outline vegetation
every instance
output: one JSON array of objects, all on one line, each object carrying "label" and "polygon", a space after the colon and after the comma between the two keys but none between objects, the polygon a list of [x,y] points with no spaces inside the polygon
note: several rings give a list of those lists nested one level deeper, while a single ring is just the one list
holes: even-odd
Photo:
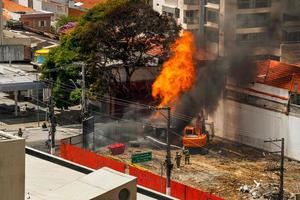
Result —
[{"label": "vegetation", "polygon": [[69,23],[70,22],[76,22],[80,19],[77,17],[62,15],[62,17],[61,15],[55,23],[55,30],[56,30],[60,27]]},{"label": "vegetation", "polygon": [[103,4],[98,5],[88,11],[79,21],[74,31],[61,38],[61,45],[51,51],[45,63],[42,67],[43,78],[51,78],[55,81],[54,92],[57,107],[65,108],[73,104],[78,103],[79,93],[73,83],[80,78],[80,69],[72,63],[79,61],[83,61],[86,65],[86,77],[89,93],[92,97],[96,93],[109,93],[116,96],[120,95],[124,98],[130,98],[131,84],[131,77],[136,69],[147,66],[154,57],[146,53],[154,47],[160,48],[160,54],[155,56],[163,60],[168,56],[168,51],[171,43],[173,43],[178,36],[180,29],[175,20],[167,16],[163,16],[152,10],[150,6],[141,1],[135,0],[110,0]]}]

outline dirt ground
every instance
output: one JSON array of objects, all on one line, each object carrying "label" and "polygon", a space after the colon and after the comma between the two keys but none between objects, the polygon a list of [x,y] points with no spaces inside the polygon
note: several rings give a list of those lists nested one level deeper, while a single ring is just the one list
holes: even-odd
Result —
[{"label": "dirt ground", "polygon": [[[196,154],[191,156],[191,165],[184,165],[184,158],[181,159],[181,167],[177,168],[174,164],[174,169],[172,172],[172,179],[177,181],[200,189],[206,192],[212,193],[223,198],[233,200],[247,199],[247,196],[238,190],[242,185],[255,185],[254,180],[263,184],[270,183],[279,184],[279,176],[271,172],[266,171],[266,167],[275,161],[279,161],[279,157],[272,157],[257,149],[242,145],[237,144],[227,141],[222,141],[219,139],[215,139],[211,145],[209,153],[205,155]],[[294,193],[300,193],[300,163],[286,159],[285,164],[286,169],[284,182],[286,191]],[[163,163],[165,156],[165,151],[159,149],[157,146],[151,147],[144,145],[138,148],[128,147],[127,148],[124,154],[117,156],[120,160],[126,161],[130,163],[131,154],[139,152],[143,152],[152,151],[154,160],[159,160]],[[145,162],[139,165],[159,175],[161,170],[159,162],[155,161]],[[107,150],[102,148],[99,152],[102,154],[110,154]],[[172,150],[173,163],[175,163],[174,157],[175,159],[176,150]]]}]

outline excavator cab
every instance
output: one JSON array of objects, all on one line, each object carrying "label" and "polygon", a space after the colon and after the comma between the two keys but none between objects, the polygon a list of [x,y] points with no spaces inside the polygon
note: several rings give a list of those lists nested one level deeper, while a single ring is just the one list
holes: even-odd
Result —
[{"label": "excavator cab", "polygon": [[[205,124],[203,116],[203,114],[202,114],[197,117],[195,127],[191,126],[186,126],[184,129],[183,137],[182,139],[183,147],[186,148],[200,148],[205,146],[208,142],[208,135],[205,129]],[[202,124],[201,128],[200,125],[200,124]]]},{"label": "excavator cab", "polygon": [[185,126],[182,142],[183,140],[183,146],[186,148],[200,148],[205,146],[207,141],[207,135],[203,133],[204,134],[198,133],[196,133],[196,131],[195,127],[187,126],[186,128]]}]

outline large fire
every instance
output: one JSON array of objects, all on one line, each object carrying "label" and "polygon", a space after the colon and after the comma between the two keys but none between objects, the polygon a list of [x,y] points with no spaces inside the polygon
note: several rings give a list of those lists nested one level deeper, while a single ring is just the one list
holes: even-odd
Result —
[{"label": "large fire", "polygon": [[181,37],[177,39],[175,43],[171,46],[171,50],[172,54],[170,58],[163,65],[162,71],[155,81],[152,86],[152,96],[155,98],[161,98],[161,102],[159,106],[169,106],[174,107],[178,98],[186,91],[190,89],[194,83],[196,70],[194,61],[193,60],[193,55],[196,49],[194,43],[194,39],[192,33],[185,31]]}]

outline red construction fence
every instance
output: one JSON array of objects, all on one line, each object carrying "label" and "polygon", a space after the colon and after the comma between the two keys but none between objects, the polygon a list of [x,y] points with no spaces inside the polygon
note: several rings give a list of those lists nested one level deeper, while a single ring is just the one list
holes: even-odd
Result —
[{"label": "red construction fence", "polygon": [[64,144],[62,141],[61,145],[60,152],[62,158],[66,159],[79,164],[89,167],[93,169],[99,169],[103,167],[108,167],[115,170],[120,172],[125,173],[126,164],[125,166],[125,164],[121,162],[95,153],[88,150],[83,149],[79,147],[67,144]]},{"label": "red construction fence", "polygon": [[[126,164],[121,162],[89,151],[69,144],[64,144],[62,141],[61,148],[61,157],[74,162],[94,169],[98,169],[104,167],[108,167],[121,172],[125,173]],[[137,183],[142,186],[162,193],[166,193],[166,180],[165,178],[145,170],[129,165],[129,174],[133,176],[137,177]],[[199,190],[175,181],[171,181],[171,196],[177,198],[181,200],[224,200],[221,198],[216,196]]]}]

